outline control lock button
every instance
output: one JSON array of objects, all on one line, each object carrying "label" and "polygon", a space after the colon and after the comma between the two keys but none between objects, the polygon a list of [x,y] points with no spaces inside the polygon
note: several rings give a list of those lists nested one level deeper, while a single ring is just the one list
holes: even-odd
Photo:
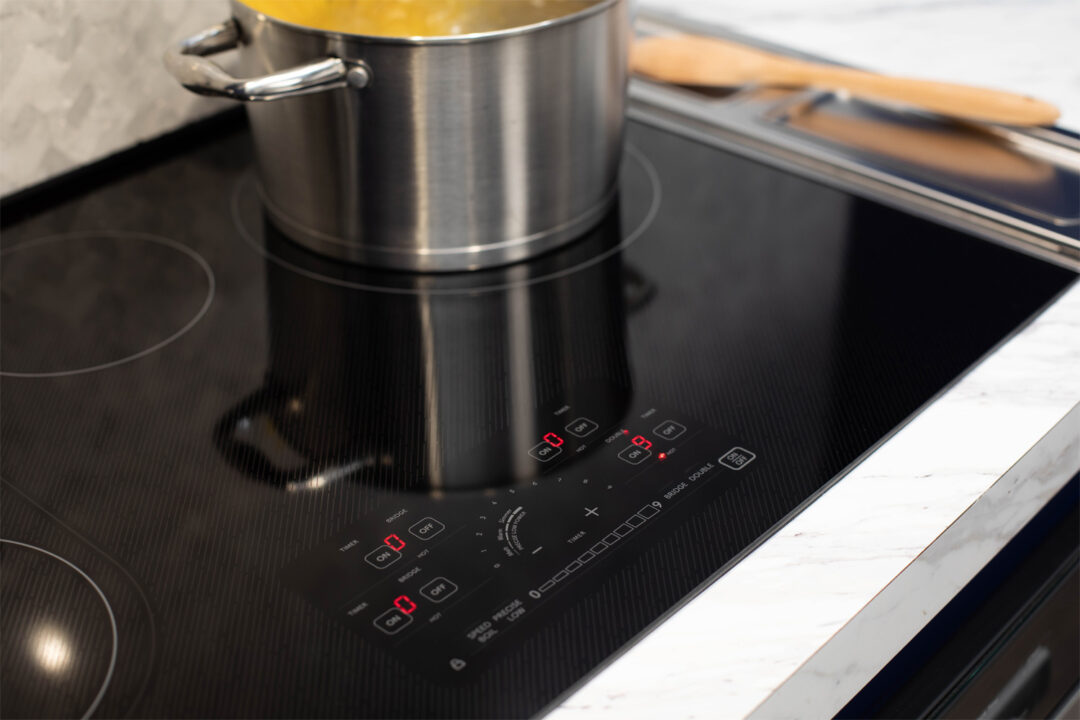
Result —
[{"label": "control lock button", "polygon": [[413,525],[409,529],[409,533],[421,540],[429,540],[440,533],[445,529],[445,525],[431,517],[426,517]]},{"label": "control lock button", "polygon": [[385,569],[402,558],[402,554],[386,545],[382,545],[365,555],[364,559],[369,564],[379,570]]},{"label": "control lock button", "polygon": [[458,586],[453,583],[444,577],[439,577],[424,585],[419,591],[422,596],[435,603],[440,603],[458,591]]},{"label": "control lock button", "polygon": [[589,418],[583,417],[579,417],[565,426],[566,431],[582,439],[598,429],[598,424]]},{"label": "control lock button", "polygon": [[672,440],[682,435],[686,430],[686,426],[671,420],[665,420],[653,429],[653,434],[665,440]]},{"label": "control lock button", "polygon": [[756,455],[742,447],[734,447],[718,459],[720,464],[734,470],[740,470],[754,460]]},{"label": "control lock button", "polygon": [[619,458],[628,464],[635,465],[639,464],[652,455],[651,451],[636,445],[628,446],[618,454]]},{"label": "control lock button", "polygon": [[373,622],[374,626],[383,632],[389,635],[393,635],[399,632],[411,623],[413,619],[411,615],[407,615],[396,608],[392,608],[379,615]]}]

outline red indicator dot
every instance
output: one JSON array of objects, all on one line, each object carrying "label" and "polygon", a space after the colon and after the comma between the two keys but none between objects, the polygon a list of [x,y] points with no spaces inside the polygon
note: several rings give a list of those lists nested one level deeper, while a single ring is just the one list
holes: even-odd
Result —
[{"label": "red indicator dot", "polygon": [[666,459],[667,455],[667,454],[662,452],[658,454],[658,458],[659,460],[663,460]]},{"label": "red indicator dot", "polygon": [[623,429],[622,432],[622,434],[629,434],[629,430],[627,429]]},{"label": "red indicator dot", "polygon": [[392,534],[384,538],[384,543],[392,549],[396,551],[402,550],[406,544],[397,534]]},{"label": "red indicator dot", "polygon": [[411,600],[407,595],[402,595],[394,600],[394,605],[404,614],[408,615],[415,611],[417,607],[416,603]]}]

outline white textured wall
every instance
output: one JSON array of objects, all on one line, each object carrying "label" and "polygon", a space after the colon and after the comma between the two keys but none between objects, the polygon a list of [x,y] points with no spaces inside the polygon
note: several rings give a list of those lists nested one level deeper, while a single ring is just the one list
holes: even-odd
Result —
[{"label": "white textured wall", "polygon": [[216,110],[222,105],[184,91],[164,70],[161,59],[164,48],[178,37],[224,20],[229,15],[225,0],[0,0],[0,194],[5,194],[105,156]]}]

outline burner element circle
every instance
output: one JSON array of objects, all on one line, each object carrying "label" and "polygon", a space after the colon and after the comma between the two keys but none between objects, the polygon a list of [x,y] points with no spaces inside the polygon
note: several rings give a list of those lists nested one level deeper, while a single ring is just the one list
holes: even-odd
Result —
[{"label": "burner element circle", "polygon": [[0,537],[0,556],[3,566],[0,588],[4,601],[0,606],[0,630],[4,638],[0,652],[0,670],[4,678],[4,692],[0,699],[0,715],[7,717],[90,717],[98,707],[110,684],[115,670],[118,648],[118,632],[114,612],[104,592],[82,569],[63,557],[34,545]]},{"label": "burner element circle", "polygon": [[47,378],[91,373],[135,361],[153,353],[183,336],[203,318],[213,301],[217,282],[209,264],[196,251],[171,239],[139,232],[87,232],[51,235],[0,250],[2,277],[0,285],[4,331],[0,338],[0,377]]},{"label": "burner element circle", "polygon": [[[298,251],[299,255],[311,255],[310,267],[281,256],[268,247],[262,214],[262,204],[253,175],[249,173],[237,185],[233,193],[232,212],[234,224],[241,238],[257,253],[268,261],[310,279],[340,287],[369,292],[405,295],[471,295],[539,284],[564,277],[603,262],[616,253],[624,251],[642,236],[656,218],[662,203],[662,190],[659,175],[650,159],[634,146],[627,143],[626,156],[631,162],[624,162],[620,180],[620,189],[630,184],[643,184],[648,201],[623,208],[624,230],[620,241],[591,256],[568,266],[518,279],[510,279],[517,275],[524,275],[527,268],[541,266],[545,258],[572,252],[581,238],[537,258],[491,269],[460,273],[410,273],[399,271],[384,271],[312,255],[306,249]],[[358,282],[349,276],[351,268],[366,273],[370,279]],[[373,278],[407,280],[404,286],[382,284]],[[336,276],[319,268],[332,268],[344,272],[343,276]],[[466,278],[475,278],[475,282],[462,282]]]}]

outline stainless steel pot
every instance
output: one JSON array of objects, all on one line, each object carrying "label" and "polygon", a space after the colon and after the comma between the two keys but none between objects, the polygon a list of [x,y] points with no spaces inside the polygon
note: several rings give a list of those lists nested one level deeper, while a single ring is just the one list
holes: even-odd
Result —
[{"label": "stainless steel pot", "polygon": [[[542,253],[578,236],[601,219],[615,197],[623,130],[629,32],[627,0],[602,0],[585,10],[543,23],[500,31],[450,37],[400,38],[340,34],[284,23],[231,0],[233,19],[182,42],[166,54],[167,68],[188,90],[246,101],[257,152],[263,202],[279,226],[294,240],[319,253],[371,265],[419,271],[465,270],[516,262]],[[238,47],[240,72],[253,77],[238,80],[204,56]]]}]

